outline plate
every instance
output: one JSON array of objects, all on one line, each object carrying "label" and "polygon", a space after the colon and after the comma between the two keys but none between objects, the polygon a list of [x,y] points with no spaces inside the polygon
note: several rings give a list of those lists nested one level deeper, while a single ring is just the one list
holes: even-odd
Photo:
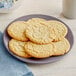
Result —
[{"label": "plate", "polygon": [[62,21],[54,17],[45,15],[37,14],[32,14],[34,15],[29,15],[18,18],[13,21],[6,27],[3,37],[4,44],[8,52],[13,56],[21,61],[29,63],[40,64],[49,63],[54,62],[59,60],[66,55],[66,54],[62,56],[51,57],[43,59],[29,58],[31,59],[23,58],[22,58],[14,54],[9,50],[8,45],[9,40],[11,39],[7,33],[6,30],[11,23],[17,21],[27,21],[28,19],[35,18],[42,18],[48,20],[56,20],[61,22],[65,24],[68,29],[68,33],[66,37],[69,41],[71,46],[70,49],[70,51],[73,45],[74,41],[74,40],[72,32],[68,25],[67,25]]}]

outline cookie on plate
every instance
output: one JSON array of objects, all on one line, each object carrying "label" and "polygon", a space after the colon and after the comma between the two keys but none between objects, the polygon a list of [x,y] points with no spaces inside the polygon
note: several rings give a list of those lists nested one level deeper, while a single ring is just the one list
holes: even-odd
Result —
[{"label": "cookie on plate", "polygon": [[28,39],[24,33],[24,32],[26,28],[27,23],[24,21],[15,21],[17,22],[13,22],[12,25],[11,23],[7,29],[8,34],[13,38],[17,40],[24,41],[28,41]]},{"label": "cookie on plate", "polygon": [[27,53],[33,57],[38,58],[46,58],[52,56],[54,54],[53,49],[53,45],[52,44],[42,45],[36,44],[29,41],[29,43],[28,41],[25,45],[25,49]]},{"label": "cookie on plate", "polygon": [[9,47],[10,51],[19,56],[22,57],[26,58],[30,58],[31,56],[30,55],[26,53],[24,46],[26,43],[27,42],[16,41],[18,40],[11,39],[9,42]]},{"label": "cookie on plate", "polygon": [[54,38],[53,39],[53,41],[58,41],[64,38],[67,34],[68,30],[66,26],[61,22],[53,20],[49,20],[51,21],[48,21],[46,25],[49,27],[51,34],[50,32],[50,37]]},{"label": "cookie on plate", "polygon": [[32,20],[28,20],[28,22],[27,20],[28,26],[26,26],[27,28],[25,32],[25,34],[29,39],[31,41],[38,44],[47,44],[52,42],[54,40],[50,37],[50,33],[52,32],[49,32],[48,27],[43,24],[43,22],[47,22],[45,21],[47,20],[44,21],[44,19],[41,23],[39,20],[37,22],[35,18],[35,20],[30,19]]},{"label": "cookie on plate", "polygon": [[70,48],[70,44],[68,40],[65,38],[62,40],[57,42],[53,42],[54,50],[54,56],[61,55],[62,55],[68,52]]}]

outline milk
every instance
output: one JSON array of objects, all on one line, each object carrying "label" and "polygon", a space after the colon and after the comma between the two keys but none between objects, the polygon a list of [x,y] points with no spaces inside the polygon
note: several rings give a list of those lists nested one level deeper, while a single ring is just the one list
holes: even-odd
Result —
[{"label": "milk", "polygon": [[72,18],[72,19],[76,18],[76,0],[63,0],[63,15],[68,18]]}]

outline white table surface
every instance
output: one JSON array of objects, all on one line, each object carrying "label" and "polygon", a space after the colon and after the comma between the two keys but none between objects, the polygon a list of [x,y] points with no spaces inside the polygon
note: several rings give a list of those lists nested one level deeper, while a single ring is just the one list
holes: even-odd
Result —
[{"label": "white table surface", "polygon": [[[76,31],[76,20],[72,20],[64,18],[61,13],[62,13],[62,0],[24,0],[21,6],[17,9],[11,13],[7,14],[0,14],[0,31],[1,31],[3,32],[7,25],[12,21],[17,18],[25,15],[34,14],[43,14],[53,16],[58,18],[65,22],[71,29],[73,33],[74,37],[74,40],[75,38],[76,40],[76,33],[75,35]],[[74,42],[74,43],[73,47],[69,53],[70,54],[67,54],[64,58],[59,61],[52,63],[41,65],[28,64],[28,65],[31,69],[35,76],[76,76],[76,47],[75,43],[76,45],[75,41],[76,41],[75,39]]]}]

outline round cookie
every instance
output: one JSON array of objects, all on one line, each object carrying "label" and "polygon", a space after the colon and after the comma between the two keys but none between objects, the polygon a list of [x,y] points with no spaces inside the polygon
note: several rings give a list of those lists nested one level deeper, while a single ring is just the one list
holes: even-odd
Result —
[{"label": "round cookie", "polygon": [[[42,24],[44,21],[41,22],[39,20],[37,22],[35,18],[35,21],[31,19],[31,20],[27,21],[28,24],[28,26],[26,26],[28,28],[26,29],[25,33],[27,37],[30,39],[30,41],[34,42],[34,43],[37,43],[37,44],[48,44],[48,43],[51,43],[54,40],[50,37],[50,34],[51,32],[49,32],[48,27],[43,24]],[[46,21],[45,22],[46,22]]]},{"label": "round cookie", "polygon": [[62,40],[57,42],[53,42],[54,50],[54,56],[61,55],[62,55],[68,52],[70,48],[70,44],[68,40],[65,38]]},{"label": "round cookie", "polygon": [[18,40],[11,39],[9,42],[9,47],[10,51],[19,56],[22,57],[26,58],[30,58],[31,56],[28,54],[26,52],[24,48],[24,46],[26,43],[27,42],[16,41]]},{"label": "round cookie", "polygon": [[24,41],[28,41],[28,39],[25,35],[24,32],[26,28],[27,23],[23,21],[15,21],[17,22],[13,22],[12,25],[11,23],[7,29],[8,34],[13,38],[17,40]]},{"label": "round cookie", "polygon": [[53,49],[53,45],[52,44],[42,45],[36,44],[29,41],[29,43],[28,41],[25,45],[25,49],[27,53],[33,57],[38,58],[44,58],[52,56],[54,54]]},{"label": "round cookie", "polygon": [[54,38],[53,39],[53,41],[58,41],[64,38],[66,35],[68,31],[67,27],[62,23],[58,21],[52,20],[51,20],[47,22],[49,24],[45,24],[48,26],[51,33],[50,32],[50,37]]}]

